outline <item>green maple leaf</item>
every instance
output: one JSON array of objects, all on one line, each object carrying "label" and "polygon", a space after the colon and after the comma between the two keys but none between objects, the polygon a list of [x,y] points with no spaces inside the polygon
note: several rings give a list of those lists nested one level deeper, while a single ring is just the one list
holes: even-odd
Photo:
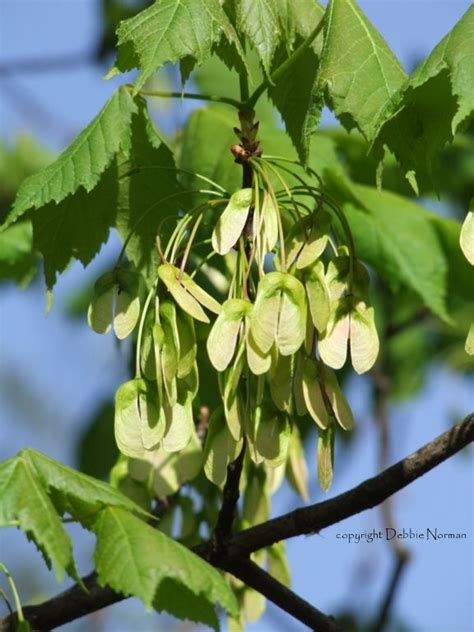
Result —
[{"label": "green maple leaf", "polygon": [[25,287],[31,282],[37,270],[38,262],[37,254],[33,251],[32,236],[32,227],[30,222],[26,221],[11,226],[0,234],[0,280],[9,280],[14,279],[20,286]]},{"label": "green maple leaf", "polygon": [[236,10],[237,23],[240,31],[246,34],[250,42],[257,52],[267,75],[270,75],[271,63],[279,42],[282,37],[282,25],[280,20],[279,9],[277,0],[241,0],[237,3]]},{"label": "green maple leaf", "polygon": [[213,44],[217,43],[223,35],[232,43],[240,56],[244,59],[244,55],[236,33],[232,25],[218,0],[157,0],[152,5],[132,18],[121,22],[117,31],[119,51],[115,66],[109,73],[108,77],[136,68],[140,70],[136,85],[137,92],[152,74],[168,62],[175,63],[181,60],[195,60],[199,65],[210,55]]},{"label": "green maple leaf", "polygon": [[88,193],[97,185],[102,174],[111,163],[116,154],[128,144],[132,114],[137,111],[137,107],[128,89],[122,87],[111,97],[101,111],[64,152],[51,164],[25,180],[20,187],[13,207],[2,228],[7,227],[28,211],[40,208],[50,203],[59,203],[82,188]]},{"label": "green maple leaf", "polygon": [[[302,54],[296,63],[292,65],[269,87],[268,94],[282,116],[287,131],[303,164],[307,164],[310,148],[311,139],[319,122],[323,101],[322,96],[317,84],[317,76],[323,39],[321,32]],[[279,8],[280,21],[286,36],[274,60],[273,71],[284,59],[289,50],[294,49],[303,44],[324,17],[324,10],[318,3],[310,1],[288,2],[288,0],[275,0]]]},{"label": "green maple leaf", "polygon": [[126,510],[146,515],[139,507],[111,486],[74,470],[32,449],[24,449],[14,457],[0,463],[0,526],[8,526],[14,523],[31,538],[42,552],[46,562],[53,566],[58,581],[62,580],[65,569],[72,577],[77,577],[74,566],[71,541],[60,519],[60,515],[67,513],[88,527],[90,518],[105,506],[121,507]]},{"label": "green maple leaf", "polygon": [[377,129],[377,124],[388,104],[405,81],[406,76],[400,64],[382,37],[368,20],[353,0],[330,0],[326,13],[325,24],[325,35],[318,80],[319,88],[324,91],[328,104],[346,128],[350,129],[356,126],[368,139],[372,139]]},{"label": "green maple leaf", "polygon": [[[332,185],[338,188],[341,203],[349,221],[355,240],[357,256],[374,267],[394,291],[402,287],[409,288],[419,296],[425,306],[442,319],[450,323],[455,310],[469,303],[474,283],[474,271],[464,259],[459,247],[460,226],[458,222],[440,217],[427,211],[422,207],[398,195],[366,186],[354,185],[343,194],[340,181],[336,184],[337,179],[333,174]],[[417,246],[413,247],[415,237]]]},{"label": "green maple leaf", "polygon": [[455,133],[472,114],[474,110],[474,78],[472,70],[474,62],[474,48],[472,44],[474,36],[474,9],[472,5],[451,31],[445,36],[428,57],[415,71],[406,83],[395,101],[388,106],[383,118],[378,124],[376,136],[373,143],[373,149],[377,156],[381,156],[384,143],[393,152],[404,169],[413,188],[417,191],[415,173],[423,180],[427,178],[433,182],[433,165],[435,159],[446,143],[452,141]]},{"label": "green maple leaf", "polygon": [[237,613],[237,605],[234,595],[222,575],[215,569],[189,550],[128,512],[118,508],[110,507],[101,512],[94,527],[97,538],[95,560],[100,585],[107,585],[124,594],[137,596],[142,600],[147,608],[155,607],[158,611],[165,610],[178,617],[205,623],[218,630],[218,622],[214,608],[215,604],[219,604],[235,617]]},{"label": "green maple leaf", "polygon": [[127,240],[126,251],[128,257],[136,266],[146,274],[151,273],[157,263],[156,238],[160,230],[162,236],[173,225],[169,222],[161,222],[165,218],[177,214],[185,199],[185,204],[189,199],[177,195],[181,189],[177,181],[173,153],[157,131],[150,119],[144,102],[139,99],[139,112],[132,118],[130,151],[120,159],[116,207],[117,211],[115,224],[123,241]]},{"label": "green maple leaf", "polygon": [[72,258],[80,260],[84,266],[90,263],[108,237],[111,226],[116,226],[123,239],[127,240],[126,253],[139,269],[147,273],[154,264],[154,246],[159,224],[165,215],[178,212],[176,194],[179,190],[171,151],[155,130],[148,116],[144,101],[138,97],[133,99],[127,89],[120,89],[109,101],[96,118],[55,162],[30,178],[20,188],[17,199],[5,226],[27,211],[32,220],[34,245],[44,257],[44,270],[48,289],[54,286],[57,274],[65,269]]}]

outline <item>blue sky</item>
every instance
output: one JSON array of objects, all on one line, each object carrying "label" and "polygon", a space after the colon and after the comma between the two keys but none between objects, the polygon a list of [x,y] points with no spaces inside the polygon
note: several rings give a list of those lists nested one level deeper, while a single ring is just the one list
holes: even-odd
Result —
[{"label": "blue sky", "polygon": [[[47,318],[44,313],[45,299],[40,287],[19,293],[14,287],[0,287],[0,388],[1,406],[0,449],[2,459],[28,444],[70,464],[74,461],[73,444],[97,399],[109,396],[125,377],[118,367],[120,350],[111,338],[98,337],[83,324],[65,319],[59,307],[79,284],[92,277],[102,264],[97,259],[87,271],[75,264],[58,284],[54,309]],[[410,542],[413,557],[396,604],[396,610],[411,632],[468,632],[473,630],[473,480],[471,452],[454,458],[394,497],[394,505],[398,526],[418,530],[429,528],[468,533],[465,541]],[[326,530],[322,534],[290,541],[288,548],[294,579],[294,589],[325,612],[334,612],[344,606],[372,614],[384,589],[391,562],[387,542],[352,545],[338,539],[336,534],[379,529],[381,522],[378,510],[371,510]],[[90,64],[63,72],[23,74],[1,79],[0,124],[2,137],[11,140],[21,133],[31,134],[56,149],[64,147],[97,112],[120,81],[105,82],[100,78],[104,70]],[[15,59],[37,58],[90,51],[96,40],[98,29],[98,4],[91,0],[2,0],[0,7],[0,63]],[[469,7],[469,2],[451,0],[443,2],[378,0],[359,3],[407,68],[428,53]],[[434,366],[423,393],[415,400],[391,412],[393,461],[420,447],[474,407],[470,383]],[[348,394],[358,421],[358,430],[351,452],[340,457],[332,496],[377,473],[376,430],[367,410],[367,384],[363,378],[352,379]],[[32,545],[16,532],[1,535],[0,556],[20,579],[21,597],[56,591],[56,585]],[[141,605],[128,602],[113,608],[111,614],[97,619],[107,632],[150,631],[157,629],[155,615],[142,615]],[[248,629],[254,632],[304,629],[288,618],[276,617],[271,607],[268,616]],[[78,556],[82,572],[90,570],[91,537],[78,533]],[[301,502],[286,488],[274,506],[274,514],[292,509]],[[19,108],[19,98],[27,94],[34,111]],[[314,440],[307,446],[310,471],[315,458]],[[42,403],[42,417],[30,418],[36,402]],[[316,501],[324,495],[313,484],[311,500]],[[21,394],[21,405],[7,395],[12,389]],[[70,632],[83,629],[78,622],[62,628]],[[102,257],[116,250],[113,238]],[[171,113],[177,113],[182,106],[175,101]]]}]

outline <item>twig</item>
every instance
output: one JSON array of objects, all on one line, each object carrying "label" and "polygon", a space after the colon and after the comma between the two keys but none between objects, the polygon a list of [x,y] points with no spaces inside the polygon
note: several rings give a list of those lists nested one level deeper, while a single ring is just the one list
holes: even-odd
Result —
[{"label": "twig", "polygon": [[[185,99],[207,101],[221,103],[231,106],[239,110],[242,109],[243,104],[235,99],[223,96],[217,95],[198,94],[194,93],[182,92],[157,91],[153,90],[142,89],[138,91],[140,95],[161,98]],[[132,90],[133,86],[131,86]]]},{"label": "twig", "polygon": [[248,558],[233,559],[223,565],[224,569],[266,597],[272,602],[304,624],[312,630],[319,632],[343,632],[343,630],[332,617],[329,617],[315,608],[278,581]]},{"label": "twig", "polygon": [[[391,495],[403,488],[474,441],[474,412],[451,429],[398,463],[349,491],[330,500],[300,509],[234,535],[227,541],[225,557],[215,566],[234,564],[254,551],[271,545],[281,540],[318,531],[329,526],[379,504]],[[80,586],[76,585],[59,595],[39,605],[24,608],[25,618],[31,623],[34,632],[44,632],[124,599],[122,595],[116,593],[109,588],[102,588],[97,585],[94,573],[83,580],[89,592],[84,592]],[[206,559],[212,549],[212,542],[207,542],[194,548],[195,552]],[[14,618],[8,617],[0,621],[0,632],[10,632]]]},{"label": "twig", "polygon": [[241,451],[236,460],[228,465],[227,470],[227,477],[223,493],[223,501],[219,513],[216,525],[212,537],[218,551],[231,534],[236,514],[237,505],[240,494],[239,487],[245,452],[245,440],[244,440]]},{"label": "twig", "polygon": [[[375,420],[379,430],[379,467],[382,469],[387,467],[390,455],[389,410],[388,403],[390,384],[386,362],[382,360],[380,369],[373,374],[374,394],[374,404]],[[403,572],[411,556],[408,548],[397,538],[391,538],[390,543],[394,561],[393,569],[385,592],[382,597],[380,606],[371,632],[382,632],[389,621],[391,611],[397,591],[401,583]],[[382,520],[385,528],[394,528],[396,523],[393,513],[392,498],[388,498],[381,504]]]},{"label": "twig", "polygon": [[[76,585],[45,602],[36,606],[28,606],[23,608],[23,614],[34,632],[46,632],[76,619],[122,600],[126,598],[107,587],[103,588],[98,585],[96,579],[96,574],[92,573],[82,579],[87,591]],[[0,632],[13,632],[16,628],[16,615],[0,620]]]},{"label": "twig", "polygon": [[322,529],[337,523],[365,510],[375,507],[396,492],[402,489],[474,441],[474,413],[471,413],[461,422],[420,449],[374,477],[365,481],[356,487],[329,500],[299,509],[236,534],[229,543],[229,555],[244,555],[272,545],[279,541],[305,534],[317,533]]},{"label": "twig", "polygon": [[400,551],[396,556],[393,570],[378,613],[375,622],[371,628],[371,632],[382,632],[388,622],[390,613],[395,597],[397,590],[400,585],[404,570],[410,558],[408,552]]}]

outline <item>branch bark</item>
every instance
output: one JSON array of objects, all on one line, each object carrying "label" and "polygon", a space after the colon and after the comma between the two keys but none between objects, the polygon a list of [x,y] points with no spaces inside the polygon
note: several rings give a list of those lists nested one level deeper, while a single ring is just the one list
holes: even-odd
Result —
[{"label": "branch bark", "polygon": [[343,632],[343,630],[332,617],[325,615],[274,578],[248,558],[233,559],[223,564],[222,568],[262,594],[269,600],[310,628],[318,632]]},{"label": "branch bark", "polygon": [[464,420],[423,447],[384,471],[354,488],[329,500],[299,509],[236,534],[228,544],[228,554],[234,556],[247,555],[255,551],[272,545],[279,541],[305,534],[317,533],[321,530],[363,511],[377,506],[394,493],[402,489],[474,441],[474,413],[470,413]]},{"label": "branch bark", "polygon": [[228,465],[227,470],[227,478],[224,488],[222,505],[218,516],[217,523],[211,538],[214,541],[217,551],[223,546],[232,532],[233,525],[235,520],[240,493],[239,488],[245,453],[245,449],[246,445],[244,440],[241,451],[236,460]]},{"label": "branch bark", "polygon": [[[356,487],[330,500],[300,509],[241,532],[228,538],[222,559],[213,559],[213,564],[241,577],[253,582],[253,587],[282,607],[285,599],[289,598],[288,593],[264,571],[249,566],[248,556],[252,552],[288,538],[315,532],[379,504],[392,495],[429,471],[474,441],[474,412],[454,427],[420,449],[379,474]],[[55,597],[39,605],[24,608],[24,613],[35,632],[44,632],[124,599],[124,597],[108,588],[98,587],[94,573],[83,580],[89,592],[76,585]],[[293,597],[291,614],[303,617],[311,606],[289,591]],[[213,545],[210,541],[195,547],[194,551],[205,559],[212,558]],[[0,620],[0,632],[9,632],[14,629],[15,615]],[[250,568],[255,579],[250,579]]]}]

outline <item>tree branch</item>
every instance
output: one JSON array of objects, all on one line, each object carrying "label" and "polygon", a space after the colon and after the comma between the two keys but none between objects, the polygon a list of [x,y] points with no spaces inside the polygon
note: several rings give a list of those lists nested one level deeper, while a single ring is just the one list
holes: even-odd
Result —
[{"label": "tree branch", "polygon": [[218,550],[232,532],[232,528],[235,518],[237,505],[240,494],[239,487],[245,452],[245,440],[244,440],[241,451],[236,460],[228,465],[227,470],[227,479],[224,487],[222,504],[214,531],[211,538],[214,542]]},{"label": "tree branch", "polygon": [[[123,595],[117,593],[108,587],[101,587],[97,584],[95,572],[82,579],[87,591],[76,585],[52,598],[36,606],[28,606],[23,608],[23,614],[34,632],[47,632],[74,620],[125,599]],[[16,628],[16,613],[0,621],[0,632],[14,632]]]},{"label": "tree branch", "polygon": [[474,413],[470,413],[464,420],[423,447],[384,471],[354,488],[329,500],[299,509],[236,534],[229,543],[228,553],[233,556],[246,555],[282,540],[301,535],[315,533],[365,510],[375,507],[391,495],[405,487],[474,441]]},{"label": "tree branch", "polygon": [[400,551],[396,556],[393,570],[378,613],[374,623],[371,629],[371,632],[382,632],[389,620],[390,613],[398,587],[400,586],[403,573],[410,558],[408,553],[404,553]]},{"label": "tree branch", "polygon": [[[386,358],[382,358],[379,369],[373,373],[374,395],[374,405],[375,421],[379,430],[379,469],[385,469],[389,462],[390,452],[389,407],[390,380],[388,376],[390,372]],[[378,613],[374,620],[374,624],[371,632],[382,632],[389,621],[396,594],[400,586],[405,570],[410,559],[410,550],[397,538],[392,538],[389,544],[393,554],[394,564],[385,592],[381,600]],[[381,504],[381,511],[385,529],[395,527],[392,500],[391,496]]]},{"label": "tree branch", "polygon": [[344,632],[332,617],[328,617],[274,578],[247,557],[239,559],[232,559],[224,563],[222,568],[236,577],[266,597],[272,602],[310,628],[318,632]]},{"label": "tree branch", "polygon": [[[225,556],[213,564],[242,577],[252,568],[252,574],[257,573],[253,580],[248,576],[246,580],[257,590],[282,607],[285,599],[289,598],[288,593],[266,574],[264,582],[261,568],[256,570],[243,561],[252,552],[288,538],[315,532],[379,504],[391,495],[423,475],[474,441],[474,412],[451,429],[406,458],[356,487],[330,500],[303,508],[238,533],[226,541]],[[55,597],[39,605],[24,608],[24,614],[35,632],[44,632],[124,599],[123,595],[116,593],[109,588],[98,587],[94,573],[83,580],[89,592],[76,585]],[[206,560],[213,549],[211,541],[194,548],[193,550]],[[14,629],[15,615],[0,620],[0,632],[9,632]],[[299,600],[300,614],[309,606],[304,600]],[[291,607],[300,599],[294,594]]]}]

